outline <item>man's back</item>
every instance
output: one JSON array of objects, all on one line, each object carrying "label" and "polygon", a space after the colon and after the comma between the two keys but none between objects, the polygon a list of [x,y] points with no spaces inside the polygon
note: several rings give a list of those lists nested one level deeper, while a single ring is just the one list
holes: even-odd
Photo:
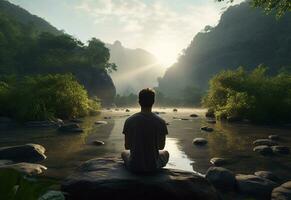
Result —
[{"label": "man's back", "polygon": [[139,171],[152,171],[157,169],[161,167],[159,155],[159,149],[163,149],[163,145],[165,141],[165,135],[168,133],[165,121],[155,114],[150,112],[151,113],[144,113],[140,112],[133,115],[127,119],[124,125],[123,133],[127,139],[129,144],[130,154],[129,167],[134,170]]}]

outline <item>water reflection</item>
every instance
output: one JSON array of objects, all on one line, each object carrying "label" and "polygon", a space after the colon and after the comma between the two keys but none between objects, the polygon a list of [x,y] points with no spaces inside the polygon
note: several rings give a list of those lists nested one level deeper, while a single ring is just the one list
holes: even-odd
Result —
[{"label": "water reflection", "polygon": [[170,152],[170,156],[169,161],[166,167],[167,168],[172,168],[184,170],[188,171],[192,171],[194,169],[192,168],[193,160],[192,162],[185,153],[186,152],[181,151],[181,147],[179,145],[177,140],[172,138],[167,139],[165,150],[166,149]]}]

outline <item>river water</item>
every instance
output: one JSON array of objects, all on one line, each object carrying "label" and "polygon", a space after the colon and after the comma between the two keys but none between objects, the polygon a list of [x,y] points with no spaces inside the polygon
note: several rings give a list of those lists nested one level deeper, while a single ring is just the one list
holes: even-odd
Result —
[{"label": "river water", "polygon": [[[230,159],[230,162],[225,167],[237,173],[243,173],[248,174],[260,170],[269,170],[286,180],[291,180],[291,155],[262,156],[253,151],[253,146],[252,142],[256,139],[265,138],[272,134],[276,134],[280,136],[279,144],[291,147],[291,129],[272,126],[258,126],[247,124],[234,124],[223,122],[218,122],[215,124],[208,124],[204,116],[206,110],[200,109],[178,109],[178,112],[173,112],[171,108],[164,109],[158,108],[154,111],[166,112],[159,115],[170,123],[168,127],[169,133],[166,143],[166,148],[170,153],[170,159],[167,168],[175,168],[204,174],[211,165],[209,160],[214,157],[221,157]],[[5,146],[29,143],[35,143],[43,145],[46,149],[47,160],[40,162],[49,169],[43,174],[46,176],[59,179],[63,179],[67,176],[84,161],[97,157],[112,156],[120,156],[120,152],[124,149],[124,136],[121,134],[124,122],[128,116],[139,111],[131,108],[129,113],[124,110],[103,110],[100,115],[93,117],[87,117],[81,125],[86,130],[81,134],[74,134],[60,133],[54,129],[26,128],[20,128],[0,131],[0,147]],[[208,139],[208,144],[204,146],[194,146],[191,141],[196,137],[202,137]],[[200,130],[200,127],[206,125],[215,129],[213,132],[205,132]],[[102,146],[96,146],[91,143],[95,140],[101,140],[106,143]],[[104,120],[109,123],[105,125],[97,125],[93,123],[98,120]],[[199,114],[198,118],[191,118],[189,115],[194,113]],[[175,118],[185,118],[189,120],[180,120]],[[104,119],[104,117],[111,117],[111,119]]]}]

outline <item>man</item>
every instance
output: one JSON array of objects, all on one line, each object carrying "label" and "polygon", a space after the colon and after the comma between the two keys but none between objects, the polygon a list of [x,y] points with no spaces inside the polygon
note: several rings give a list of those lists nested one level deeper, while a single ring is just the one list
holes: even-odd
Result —
[{"label": "man", "polygon": [[167,127],[165,121],[161,118],[152,112],[152,107],[154,103],[155,99],[155,92],[148,88],[140,91],[139,94],[139,103],[141,107],[141,111],[133,115],[126,120],[124,125],[123,132],[125,136],[125,151],[121,155],[125,163],[125,165],[129,170],[137,172],[151,172],[156,171],[160,169],[166,165],[169,159],[169,155],[168,151],[164,150],[166,137],[168,133]]}]

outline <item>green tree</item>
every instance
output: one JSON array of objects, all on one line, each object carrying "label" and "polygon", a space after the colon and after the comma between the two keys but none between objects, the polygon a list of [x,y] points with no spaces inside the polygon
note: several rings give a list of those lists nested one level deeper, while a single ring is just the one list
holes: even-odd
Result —
[{"label": "green tree", "polygon": [[1,105],[5,105],[5,111],[4,115],[18,119],[22,121],[35,120],[42,120],[58,118],[69,118],[85,116],[92,110],[96,110],[100,108],[100,103],[97,101],[90,101],[88,97],[87,92],[82,85],[81,86],[71,74],[61,75],[58,74],[54,75],[47,75],[27,76],[23,78],[19,77],[17,81],[12,82],[10,85],[2,82],[0,86],[0,97]]},{"label": "green tree", "polygon": [[291,114],[291,74],[285,71],[273,76],[267,75],[267,67],[260,66],[249,73],[242,68],[235,70],[222,71],[210,80],[210,87],[206,95],[203,100],[203,104],[211,110],[214,110],[215,114],[218,119],[246,119],[260,123],[269,123],[290,122]]},{"label": "green tree", "polygon": [[[260,7],[264,9],[267,13],[273,12],[274,11],[277,15],[279,17],[283,15],[285,14],[283,13],[290,12],[291,10],[291,1],[289,0],[250,0],[251,5],[255,7]],[[230,2],[236,1],[234,0],[230,0]],[[225,0],[218,0],[220,2]]]}]

